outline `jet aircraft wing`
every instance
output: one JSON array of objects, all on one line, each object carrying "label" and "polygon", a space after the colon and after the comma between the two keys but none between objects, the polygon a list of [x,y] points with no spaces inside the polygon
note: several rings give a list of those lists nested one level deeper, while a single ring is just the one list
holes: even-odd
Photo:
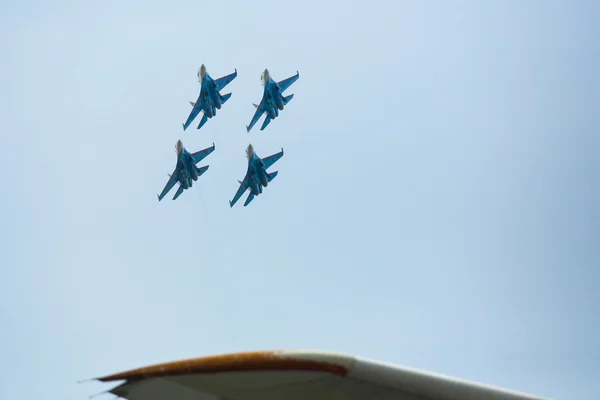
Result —
[{"label": "jet aircraft wing", "polygon": [[247,132],[249,132],[252,128],[258,121],[259,119],[265,111],[264,106],[264,97],[263,99],[257,107],[255,104],[256,109],[255,113],[250,123],[247,127]]},{"label": "jet aircraft wing", "polygon": [[216,88],[218,92],[228,85],[231,81],[237,77],[237,70],[236,68],[234,73],[233,73],[215,80]]},{"label": "jet aircraft wing", "polygon": [[215,150],[215,144],[213,143],[212,147],[207,148],[191,154],[195,164],[199,162],[206,157]]},{"label": "jet aircraft wing", "polygon": [[265,171],[266,170],[281,158],[284,153],[282,148],[280,152],[267,157],[262,159],[263,164],[264,166]]},{"label": "jet aircraft wing", "polygon": [[421,370],[350,355],[319,351],[288,351],[284,350],[238,353],[196,358],[154,365],[99,378],[103,382],[125,381],[107,392],[129,400],[179,400],[190,399],[205,400],[218,399],[241,400],[400,400],[543,400],[538,396]]},{"label": "jet aircraft wing", "polygon": [[281,93],[282,93],[294,83],[299,77],[299,73],[297,70],[297,74],[293,76],[283,80],[277,83]]},{"label": "jet aircraft wing", "polygon": [[243,180],[243,181],[240,182],[240,185],[234,197],[230,202],[230,207],[234,207],[233,206],[239,199],[241,197],[248,187],[248,174],[246,174],[246,175]]},{"label": "jet aircraft wing", "polygon": [[197,102],[194,104],[189,116],[187,120],[183,125],[183,130],[187,129],[192,122],[200,112],[203,108],[202,103],[202,96],[199,96]]},{"label": "jet aircraft wing", "polygon": [[169,175],[170,177],[163,190],[160,195],[157,195],[159,200],[160,201],[172,188],[178,180],[177,167],[173,172],[173,173]]}]

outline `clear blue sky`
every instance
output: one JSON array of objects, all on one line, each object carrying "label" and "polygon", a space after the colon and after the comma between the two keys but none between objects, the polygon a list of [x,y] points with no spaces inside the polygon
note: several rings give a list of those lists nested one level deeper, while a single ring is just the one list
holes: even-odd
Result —
[{"label": "clear blue sky", "polygon": [[[158,362],[219,353],[263,349],[320,349],[354,354],[561,399],[593,399],[600,390],[600,189],[599,132],[600,4],[593,1],[373,1],[362,3],[310,1],[110,2],[27,1],[4,3],[0,17],[0,84],[2,197],[0,204],[0,399],[80,400],[111,386],[75,381]],[[196,74],[202,62],[214,78],[239,70],[231,99],[202,130],[181,130],[199,90]],[[176,201],[156,200],[176,162],[174,146],[179,138],[191,152],[216,144],[208,172]],[[245,148],[251,142],[262,157],[284,149],[286,154],[276,165],[279,175],[248,208],[228,206],[246,169]],[[260,74],[266,67],[278,81],[300,71],[293,101],[266,130],[245,131],[262,93]]]}]

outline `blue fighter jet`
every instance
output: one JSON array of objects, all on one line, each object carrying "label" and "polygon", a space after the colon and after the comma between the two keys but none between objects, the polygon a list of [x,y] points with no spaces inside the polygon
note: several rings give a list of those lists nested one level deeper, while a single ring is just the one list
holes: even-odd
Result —
[{"label": "blue fighter jet", "polygon": [[248,166],[246,175],[242,181],[238,181],[240,186],[233,199],[229,202],[231,208],[235,204],[246,190],[249,188],[250,192],[244,204],[244,207],[248,205],[255,197],[262,193],[263,187],[267,187],[269,182],[273,180],[278,175],[278,170],[269,174],[266,170],[270,167],[283,156],[283,149],[278,153],[274,154],[263,159],[256,155],[251,144],[247,148],[246,153],[248,160]]},{"label": "blue fighter jet", "polygon": [[207,73],[206,68],[203,63],[198,73],[199,82],[201,83],[200,93],[196,102],[190,102],[193,108],[187,120],[183,125],[184,132],[187,128],[202,110],[203,116],[197,128],[198,130],[206,123],[208,119],[216,115],[216,110],[220,108],[231,96],[231,92],[222,96],[219,92],[228,85],[231,81],[237,77],[237,69],[231,74],[215,80]]},{"label": "blue fighter jet", "polygon": [[299,77],[299,72],[295,75],[276,83],[270,76],[268,69],[265,69],[261,76],[261,80],[264,87],[263,97],[259,105],[253,104],[256,109],[256,111],[250,123],[247,127],[247,132],[249,132],[264,112],[267,115],[260,130],[264,130],[271,121],[279,115],[279,111],[283,110],[285,105],[293,98],[294,94],[284,97],[283,92],[291,86]]},{"label": "blue fighter jet", "polygon": [[197,181],[198,177],[205,173],[209,167],[208,165],[199,168],[195,165],[202,160],[215,150],[214,142],[211,148],[210,147],[195,153],[188,152],[179,139],[176,145],[177,159],[177,163],[175,169],[172,174],[169,174],[169,179],[161,194],[157,195],[159,202],[171,189],[178,181],[180,185],[176,193],[173,198],[173,200],[177,199],[183,192],[186,189],[192,186],[193,181]]}]

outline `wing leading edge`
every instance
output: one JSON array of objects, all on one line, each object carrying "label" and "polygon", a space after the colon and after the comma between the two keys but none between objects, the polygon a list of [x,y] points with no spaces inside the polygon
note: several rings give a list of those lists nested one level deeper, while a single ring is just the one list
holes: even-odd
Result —
[{"label": "wing leading edge", "polygon": [[169,175],[169,179],[160,195],[156,195],[158,196],[158,200],[161,201],[164,197],[173,187],[178,180],[178,178],[177,167],[173,172],[173,173]]},{"label": "wing leading edge", "polygon": [[126,382],[108,391],[118,396],[131,400],[156,400],[167,398],[174,400],[194,399],[209,400],[218,397],[233,400],[305,400],[309,398],[315,400],[523,400],[546,400],[537,396],[400,366],[347,355],[313,351],[267,351],[263,352],[239,353],[199,358],[155,365],[105,377],[98,379],[104,382],[122,380]]},{"label": "wing leading edge", "polygon": [[217,91],[219,91],[226,87],[231,81],[237,77],[237,70],[236,68],[234,73],[233,73],[215,80],[216,87]]},{"label": "wing leading edge", "polygon": [[196,164],[201,161],[215,150],[215,144],[213,143],[211,147],[207,148],[191,154],[192,157],[195,164]]},{"label": "wing leading edge", "polygon": [[230,205],[231,208],[235,204],[247,189],[248,187],[248,174],[246,174],[246,175],[242,181],[239,181],[240,185],[233,199],[229,201]]},{"label": "wing leading edge", "polygon": [[279,88],[281,93],[282,93],[286,90],[295,82],[299,79],[299,73],[297,70],[297,74],[281,81],[276,83]]},{"label": "wing leading edge", "polygon": [[193,107],[185,123],[182,124],[184,132],[186,130],[193,121],[198,115],[203,108],[203,104],[202,96],[199,96],[196,103],[189,102],[191,103]]},{"label": "wing leading edge", "polygon": [[259,105],[253,104],[255,106],[256,110],[251,121],[247,127],[247,133],[248,131],[249,133],[252,128],[258,121],[262,115],[265,111],[264,102],[264,98],[263,98],[260,103]]},{"label": "wing leading edge", "polygon": [[269,168],[283,156],[284,154],[283,147],[280,152],[264,158],[262,160],[264,167],[265,171]]}]

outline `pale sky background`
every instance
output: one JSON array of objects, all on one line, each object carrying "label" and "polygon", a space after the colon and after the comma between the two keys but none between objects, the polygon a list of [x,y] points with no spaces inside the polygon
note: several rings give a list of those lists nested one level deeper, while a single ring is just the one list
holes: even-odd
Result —
[{"label": "pale sky background", "polygon": [[[0,85],[2,198],[0,202],[0,399],[81,400],[112,385],[76,381],[155,363],[205,355],[263,349],[314,349],[344,352],[559,399],[596,399],[600,390],[600,183],[599,139],[600,3],[595,1],[371,1],[364,3],[313,1],[128,1],[3,1],[0,16]],[[181,130],[199,90],[196,74],[202,62],[215,79],[238,70],[238,78],[227,87],[233,98],[201,129]],[[251,141],[260,157],[285,149],[285,156],[275,165],[280,175],[245,209],[242,200],[231,210],[228,205],[246,171],[245,148]],[[300,72],[300,78],[288,92],[297,96],[266,130],[245,131],[262,93],[260,74],[266,66],[277,81]],[[201,165],[210,165],[208,172],[175,202],[173,190],[160,204],[156,198],[176,164],[174,145],[179,138],[191,152],[216,144],[216,150]]]}]

